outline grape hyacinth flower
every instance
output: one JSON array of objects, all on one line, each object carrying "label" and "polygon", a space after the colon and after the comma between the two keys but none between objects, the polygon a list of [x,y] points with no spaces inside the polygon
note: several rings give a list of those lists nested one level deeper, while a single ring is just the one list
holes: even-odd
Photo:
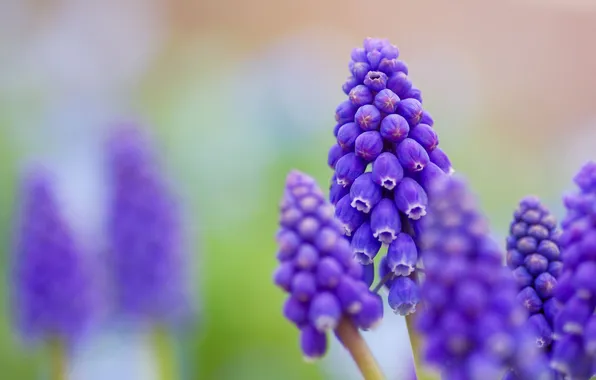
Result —
[{"label": "grape hyacinth flower", "polygon": [[15,249],[13,260],[13,274],[14,278],[12,299],[14,306],[17,327],[23,338],[36,343],[43,342],[49,345],[53,359],[52,377],[57,380],[66,379],[65,366],[67,349],[80,340],[92,321],[96,307],[97,300],[93,284],[91,267],[78,245],[71,229],[61,212],[54,190],[54,184],[51,175],[45,169],[35,168],[26,175],[23,181],[21,190],[22,198],[17,218]]},{"label": "grape hyacinth flower", "polygon": [[[344,234],[350,238],[354,255],[361,264],[371,268],[378,253],[383,245],[387,247],[387,266],[378,268],[379,273],[386,273],[382,280],[389,288],[389,305],[398,314],[407,315],[415,311],[419,293],[415,270],[419,258],[415,230],[412,224],[427,215],[428,193],[431,180],[453,171],[447,155],[438,147],[439,140],[433,126],[433,119],[423,108],[419,90],[412,85],[406,64],[398,59],[399,50],[384,39],[366,38],[363,47],[352,50],[349,68],[352,73],[342,88],[349,98],[337,107],[335,132],[337,143],[329,150],[328,163],[334,170],[330,191],[330,200],[336,208],[336,217],[342,224]],[[405,277],[396,281],[390,281],[392,277]]]},{"label": "grape hyacinth flower", "polygon": [[514,218],[510,226],[509,235],[507,239],[507,264],[512,271],[519,288],[518,300],[528,312],[529,318],[527,322],[528,328],[534,336],[538,347],[542,348],[544,352],[550,354],[553,337],[553,321],[559,310],[559,303],[553,298],[554,292],[562,267],[560,259],[559,236],[556,219],[540,201],[537,197],[529,196],[521,200],[518,208],[514,213]]},{"label": "grape hyacinth flower", "polygon": [[[289,294],[283,309],[284,316],[300,330],[301,349],[306,360],[314,360],[323,356],[327,350],[327,332],[335,331],[339,339],[355,358],[358,364],[361,355],[368,352],[366,348],[362,351],[363,342],[354,326],[366,329],[373,328],[383,317],[383,305],[379,296],[370,292],[363,279],[365,274],[360,264],[353,259],[349,242],[342,236],[340,224],[334,219],[333,209],[313,179],[299,171],[291,171],[287,177],[283,198],[280,205],[280,229],[277,235],[279,265],[273,277],[274,283]],[[365,377],[369,375],[376,379],[382,377],[369,353],[364,360],[368,367],[361,369]]]},{"label": "grape hyacinth flower", "polygon": [[596,162],[588,162],[573,179],[580,190],[563,198],[568,213],[562,223],[562,234],[560,240],[563,263],[562,272],[555,293],[555,298],[562,303],[561,310],[554,319],[554,328],[557,339],[554,344],[551,362],[552,366],[570,378],[580,380],[587,380],[595,373],[596,351],[596,318],[594,314],[596,303]]},{"label": "grape hyacinth flower", "polygon": [[425,271],[425,280],[422,286],[422,301],[425,305],[417,320],[417,327],[426,341],[424,356],[427,361],[441,370],[443,379],[500,379],[508,368],[514,368],[523,379],[535,379],[550,378],[547,365],[531,338],[522,327],[527,315],[516,299],[517,287],[508,268],[502,266],[499,248],[489,236],[488,223],[478,211],[475,200],[464,181],[457,177],[444,177],[433,184],[428,216],[423,221],[421,241]]},{"label": "grape hyacinth flower", "polygon": [[156,158],[150,148],[150,141],[140,130],[130,127],[123,127],[112,134],[107,146],[109,181],[111,192],[108,213],[109,260],[114,290],[116,311],[122,316],[147,323],[151,326],[162,379],[176,378],[174,374],[163,372],[175,369],[167,363],[172,360],[161,356],[174,355],[167,329],[172,323],[182,321],[190,314],[189,296],[186,282],[185,255],[182,245],[182,234],[177,205],[157,165]]}]

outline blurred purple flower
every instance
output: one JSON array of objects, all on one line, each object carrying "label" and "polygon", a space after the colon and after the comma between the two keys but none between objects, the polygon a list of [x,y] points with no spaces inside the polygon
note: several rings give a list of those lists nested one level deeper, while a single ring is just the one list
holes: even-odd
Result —
[{"label": "blurred purple flower", "polygon": [[476,201],[461,178],[445,177],[432,186],[429,217],[424,218],[421,241],[425,271],[425,279],[422,289],[422,301],[426,305],[419,317],[417,325],[426,342],[423,355],[427,361],[442,370],[444,380],[454,379],[499,378],[507,368],[513,368],[525,379],[541,379],[549,374],[546,361],[522,326],[526,318],[524,310],[516,301],[517,287],[507,267],[501,266],[501,254],[498,246],[490,239],[488,224],[477,209]]},{"label": "blurred purple flower", "polygon": [[[417,236],[411,224],[426,215],[428,186],[434,179],[452,171],[451,164],[446,154],[437,148],[439,141],[433,127],[433,119],[422,107],[420,91],[412,87],[406,64],[398,58],[400,51],[386,40],[367,38],[364,42],[364,47],[353,49],[349,66],[351,75],[342,88],[349,98],[337,107],[335,116],[337,124],[334,133],[338,142],[329,150],[328,163],[334,170],[329,198],[336,207],[336,216],[343,225],[345,234],[353,237],[351,241],[355,257],[364,265],[374,265],[373,260],[383,245],[389,246],[389,265],[394,277],[405,276],[416,277],[415,269],[418,259]],[[389,304],[397,314],[406,315],[415,312],[419,291],[417,281],[391,281],[390,276],[382,276],[390,291]],[[386,274],[386,267],[376,269]],[[410,235],[407,240],[403,235]]]},{"label": "blurred purple flower", "polygon": [[568,213],[562,223],[563,232],[560,239],[563,262],[562,272],[555,293],[556,298],[563,306],[554,321],[554,328],[557,339],[554,344],[552,362],[553,367],[573,379],[589,379],[594,373],[594,363],[596,359],[596,318],[594,314],[596,303],[596,162],[589,162],[583,166],[574,179],[580,191],[563,198]]},{"label": "blurred purple flower", "polygon": [[109,256],[115,294],[117,310],[126,316],[148,320],[154,322],[164,322],[183,317],[189,312],[189,302],[186,284],[185,260],[182,244],[180,217],[176,203],[157,165],[150,146],[150,141],[137,128],[125,127],[114,132],[108,144],[108,166],[111,194],[108,215],[108,234],[110,245]]},{"label": "blurred purple flower", "polygon": [[290,294],[283,308],[284,316],[301,330],[301,348],[306,359],[312,360],[323,356],[327,350],[327,332],[335,329],[342,317],[351,318],[355,325],[363,329],[373,328],[383,317],[383,305],[379,296],[370,292],[364,281],[366,274],[359,263],[353,260],[349,242],[342,235],[341,225],[334,219],[332,206],[328,203],[320,189],[312,178],[298,171],[292,171],[287,176],[284,194],[280,206],[280,230],[277,235],[279,265],[273,276],[274,283]]},{"label": "blurred purple flower", "polygon": [[13,267],[14,282],[13,287],[13,299],[16,322],[22,336],[27,340],[36,341],[57,338],[72,344],[79,339],[89,326],[97,309],[93,281],[93,272],[76,242],[73,233],[61,212],[54,190],[53,178],[44,169],[36,168],[27,173],[23,181],[20,194],[22,195],[16,228],[16,237]]}]

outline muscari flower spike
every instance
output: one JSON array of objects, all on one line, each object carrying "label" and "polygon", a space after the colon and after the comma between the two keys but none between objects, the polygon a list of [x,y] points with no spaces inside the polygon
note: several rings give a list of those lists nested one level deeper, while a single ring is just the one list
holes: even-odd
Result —
[{"label": "muscari flower spike", "polygon": [[70,345],[80,339],[92,321],[97,304],[92,279],[91,267],[75,240],[71,229],[61,212],[54,191],[54,184],[50,174],[43,169],[37,168],[28,173],[23,181],[21,192],[23,198],[20,207],[16,229],[15,250],[13,260],[13,300],[17,326],[24,339],[35,342],[57,339]]},{"label": "muscari flower spike", "polygon": [[369,291],[364,279],[370,275],[360,264],[353,259],[350,243],[342,235],[342,227],[334,218],[333,208],[325,199],[324,195],[312,178],[298,171],[291,171],[287,176],[285,190],[280,206],[280,229],[277,235],[279,265],[273,276],[274,283],[289,294],[283,309],[284,316],[298,327],[301,334],[301,348],[306,360],[313,360],[325,355],[327,348],[327,332],[335,329],[342,318],[350,318],[355,325],[363,329],[373,328],[382,319],[383,307],[380,297]]},{"label": "muscari flower spike", "polygon": [[551,365],[560,372],[573,379],[588,380],[596,371],[596,318],[594,314],[596,303],[596,162],[588,162],[573,179],[579,188],[577,193],[566,196],[563,200],[567,210],[566,218],[562,222],[562,234],[560,240],[563,263],[562,272],[555,290],[555,298],[562,304],[561,309],[554,319],[555,341],[552,354]]},{"label": "muscari flower spike", "polygon": [[185,317],[189,311],[189,302],[185,280],[185,259],[182,243],[180,220],[175,201],[158,168],[147,138],[136,128],[126,127],[114,132],[108,144],[108,170],[112,193],[110,198],[108,224],[108,233],[110,245],[110,259],[117,309],[124,316],[152,322],[165,323]]},{"label": "muscari flower spike", "polygon": [[[406,64],[398,59],[399,51],[385,39],[366,38],[363,47],[352,50],[349,67],[351,74],[342,89],[349,97],[336,108],[336,125],[334,132],[338,142],[329,149],[328,163],[334,170],[330,188],[330,200],[336,208],[336,216],[343,226],[344,234],[350,238],[354,255],[365,268],[365,272],[374,274],[374,260],[383,245],[387,247],[388,259],[376,269],[390,291],[389,304],[396,313],[406,315],[414,312],[419,296],[415,270],[419,258],[415,228],[411,225],[427,214],[428,192],[431,181],[453,171],[448,157],[438,146],[439,141],[433,126],[433,119],[423,108],[420,93],[411,83]],[[394,277],[410,277],[414,280],[391,281],[391,272]],[[369,284],[375,279],[368,275]]]},{"label": "muscari flower spike", "polygon": [[441,370],[443,379],[499,379],[510,369],[515,369],[520,379],[549,379],[551,375],[545,358],[536,347],[535,342],[522,326],[527,316],[516,298],[517,286],[508,268],[502,266],[500,249],[489,236],[488,223],[478,211],[475,200],[464,181],[457,177],[445,177],[434,183],[429,208],[429,216],[423,219],[421,243],[423,250],[423,262],[425,269],[425,280],[422,286],[422,300],[425,306],[417,320],[417,327],[426,341],[423,354],[427,361]]}]

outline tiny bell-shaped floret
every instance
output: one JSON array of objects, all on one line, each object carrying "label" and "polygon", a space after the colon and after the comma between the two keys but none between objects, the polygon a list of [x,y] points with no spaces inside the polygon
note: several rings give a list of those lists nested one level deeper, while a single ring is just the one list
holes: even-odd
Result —
[{"label": "tiny bell-shaped floret", "polygon": [[389,290],[388,301],[389,305],[395,313],[400,315],[405,316],[415,312],[417,304],[420,302],[420,291],[418,285],[408,277],[396,277]]},{"label": "tiny bell-shaped floret", "polygon": [[401,222],[398,210],[394,203],[389,198],[383,198],[372,211],[370,222],[373,235],[380,243],[389,244],[397,237],[401,230]]},{"label": "tiny bell-shaped floret", "polygon": [[398,143],[404,140],[408,135],[410,128],[408,123],[405,118],[397,114],[390,114],[384,118],[381,122],[380,127],[380,132],[382,137],[387,141],[395,143]]},{"label": "tiny bell-shaped floret", "polygon": [[316,277],[317,285],[322,288],[327,288],[331,289],[336,287],[339,283],[344,271],[341,265],[337,260],[332,257],[323,257],[318,264],[316,271]]},{"label": "tiny bell-shaped floret", "polygon": [[339,128],[337,136],[337,142],[338,144],[344,152],[348,152],[353,151],[357,137],[363,132],[355,122],[349,122],[344,124]]},{"label": "tiny bell-shaped floret", "polygon": [[381,187],[374,182],[372,178],[372,174],[370,173],[364,173],[355,180],[350,189],[351,206],[364,213],[369,213],[381,199],[382,197]]},{"label": "tiny bell-shaped floret", "polygon": [[304,326],[308,321],[308,303],[303,302],[294,296],[290,296],[284,304],[283,311],[284,316],[289,320],[299,327]]},{"label": "tiny bell-shaped floret", "polygon": [[381,242],[375,238],[369,222],[364,222],[355,232],[351,243],[355,258],[363,265],[371,264],[376,255],[381,247]]},{"label": "tiny bell-shaped floret", "polygon": [[[419,100],[412,98],[407,98],[409,99],[404,99],[397,104],[396,112],[407,120],[411,128],[419,124],[423,111],[421,102]],[[406,97],[410,97],[412,90],[411,88]]]},{"label": "tiny bell-shaped floret", "polygon": [[428,125],[424,124],[419,124],[410,131],[409,137],[417,142],[428,152],[432,152],[437,146],[439,142],[438,137],[436,133],[433,128]]},{"label": "tiny bell-shaped floret", "polygon": [[334,169],[337,162],[345,153],[341,147],[337,144],[334,144],[329,150],[328,155],[328,165],[333,169]]},{"label": "tiny bell-shaped floret", "polygon": [[383,149],[383,141],[381,136],[378,131],[366,131],[358,136],[355,142],[355,152],[357,156],[368,162],[376,159],[381,153]]},{"label": "tiny bell-shaped floret", "polygon": [[305,360],[309,362],[316,360],[320,358],[326,353],[327,347],[327,338],[326,334],[319,331],[313,326],[309,324],[301,328],[301,348],[304,355]]},{"label": "tiny bell-shaped floret", "polygon": [[411,172],[417,172],[423,170],[424,168],[430,161],[427,151],[417,142],[409,138],[405,138],[397,147],[397,156],[400,162],[405,169]]},{"label": "tiny bell-shaped floret", "polygon": [[381,121],[381,115],[379,110],[373,105],[366,104],[362,106],[357,110],[355,114],[354,119],[356,123],[362,130],[367,131],[374,130],[378,129]]},{"label": "tiny bell-shaped floret", "polygon": [[410,178],[404,178],[399,184],[395,193],[395,203],[398,209],[406,215],[409,219],[417,220],[426,215],[426,209],[428,202],[428,196],[422,187],[414,180]]},{"label": "tiny bell-shaped floret", "polygon": [[397,237],[389,246],[387,256],[387,264],[393,273],[398,276],[409,276],[414,271],[418,258],[417,246],[411,236],[405,233],[399,233]]},{"label": "tiny bell-shaped floret", "polygon": [[365,214],[359,211],[355,208],[351,206],[351,201],[349,193],[337,202],[335,214],[338,220],[342,225],[344,229],[344,233],[348,236],[351,236],[354,231],[359,227],[360,227],[365,220],[366,219]]},{"label": "tiny bell-shaped floret", "polygon": [[353,153],[349,153],[339,159],[336,164],[335,169],[336,180],[338,184],[345,186],[349,185],[365,171],[366,165],[364,161]]},{"label": "tiny bell-shaped floret", "polygon": [[310,304],[308,317],[310,322],[319,331],[324,332],[335,329],[342,315],[339,301],[334,294],[327,292],[317,293]]},{"label": "tiny bell-shaped floret", "polygon": [[378,71],[369,71],[366,75],[363,82],[367,87],[373,91],[379,91],[383,90],[386,86],[388,78],[384,72]]},{"label": "tiny bell-shaped floret", "polygon": [[429,154],[430,161],[434,163],[446,173],[451,175],[454,171],[450,160],[446,153],[442,149],[437,147]]},{"label": "tiny bell-shaped floret", "polygon": [[394,92],[397,96],[401,98],[405,98],[405,97],[412,86],[412,83],[405,72],[397,72],[391,76],[388,80],[386,85],[388,89]]},{"label": "tiny bell-shaped floret", "polygon": [[400,164],[399,161],[395,155],[389,152],[384,152],[379,155],[373,163],[372,168],[372,180],[377,184],[389,190],[393,190],[404,176],[403,169]]}]

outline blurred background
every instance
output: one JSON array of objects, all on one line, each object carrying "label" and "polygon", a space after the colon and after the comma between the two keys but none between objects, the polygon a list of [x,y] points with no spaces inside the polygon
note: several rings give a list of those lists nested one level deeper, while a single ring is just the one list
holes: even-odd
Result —
[{"label": "blurred background", "polygon": [[[270,283],[276,263],[273,236],[277,227],[277,206],[287,170],[295,167],[316,177],[325,188],[332,171],[326,165],[327,150],[333,142],[334,109],[345,97],[340,88],[347,76],[350,51],[367,36],[386,37],[399,47],[415,85],[422,90],[425,107],[433,116],[443,149],[450,154],[456,170],[470,178],[499,240],[505,236],[511,213],[520,197],[529,193],[540,195],[558,216],[562,216],[561,193],[572,188],[571,178],[582,162],[596,157],[596,51],[590,48],[596,31],[596,2],[586,0],[448,1],[343,1],[135,0],[1,0],[0,5],[0,255],[4,268],[10,256],[11,216],[18,194],[14,193],[19,170],[30,161],[43,161],[58,174],[60,194],[68,215],[89,252],[94,252],[102,219],[102,184],[98,174],[104,133],[112,124],[131,121],[150,129],[160,147],[164,165],[184,202],[189,226],[198,314],[195,325],[181,329],[179,352],[185,379],[359,379],[355,368],[341,348],[335,345],[326,359],[313,366],[301,361],[297,330],[280,315],[284,295]],[[152,379],[152,357],[142,334],[105,327],[92,336],[71,361],[71,379]],[[38,352],[26,349],[12,330],[7,300],[8,272],[1,272],[0,367],[9,379],[38,379],[42,363]],[[379,330],[365,335],[390,379],[405,379],[411,362],[403,318],[389,314]]]}]

